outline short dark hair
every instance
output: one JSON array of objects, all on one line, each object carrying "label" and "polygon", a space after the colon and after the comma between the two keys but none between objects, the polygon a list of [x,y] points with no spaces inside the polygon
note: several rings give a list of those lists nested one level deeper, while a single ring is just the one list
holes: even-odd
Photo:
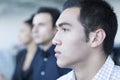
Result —
[{"label": "short dark hair", "polygon": [[32,21],[33,22],[34,13],[30,18],[24,21],[24,23],[26,23],[30,26],[31,30],[33,27]]},{"label": "short dark hair", "polygon": [[36,14],[43,13],[49,13],[51,15],[52,19],[53,27],[55,27],[56,22],[60,14],[60,11],[58,9],[50,7],[40,7],[37,12]]},{"label": "short dark hair", "polygon": [[98,28],[102,28],[105,31],[106,35],[105,39],[103,43],[103,48],[105,52],[107,55],[111,54],[113,48],[115,36],[116,34],[118,25],[116,15],[113,10],[112,8],[106,1],[102,0],[68,0],[64,3],[63,10],[64,10],[68,8],[76,7],[80,8],[80,12],[79,19],[80,22],[83,26],[85,30],[86,37],[86,41],[89,41],[89,33],[98,29]]}]

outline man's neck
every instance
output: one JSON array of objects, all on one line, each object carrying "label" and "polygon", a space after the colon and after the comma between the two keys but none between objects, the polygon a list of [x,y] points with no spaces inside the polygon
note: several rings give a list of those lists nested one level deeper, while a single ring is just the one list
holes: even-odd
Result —
[{"label": "man's neck", "polygon": [[76,78],[78,80],[92,80],[92,79],[97,73],[101,68],[105,62],[107,57],[105,54],[106,53],[100,53],[102,54],[97,54],[96,56],[96,54],[91,56],[87,59],[86,60],[85,62],[82,62],[76,65],[75,69],[74,67]]},{"label": "man's neck", "polygon": [[40,45],[43,50],[46,51],[52,46],[52,42],[48,42],[47,44],[42,44]]},{"label": "man's neck", "polygon": [[30,53],[35,53],[37,49],[37,46],[33,40],[32,42],[27,45],[27,52]]}]

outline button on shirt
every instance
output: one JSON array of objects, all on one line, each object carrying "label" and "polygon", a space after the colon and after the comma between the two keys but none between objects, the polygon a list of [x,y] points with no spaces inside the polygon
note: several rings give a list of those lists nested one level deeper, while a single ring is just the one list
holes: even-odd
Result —
[{"label": "button on shirt", "polygon": [[69,69],[64,69],[66,68],[62,69],[64,68],[59,68],[56,63],[56,59],[54,55],[55,55],[55,54],[54,50],[55,46],[51,46],[46,52],[41,49],[40,48],[39,55],[38,53],[36,60],[35,58],[34,67],[35,67],[33,73],[34,73],[33,80],[55,80],[61,76],[69,72],[71,70]]},{"label": "button on shirt", "polygon": [[[118,66],[114,65],[114,63],[110,56],[109,56],[104,64],[95,76],[94,76],[92,80],[120,80],[120,66]],[[72,71],[67,74],[63,76],[56,80],[76,80],[75,77],[74,70]]]}]

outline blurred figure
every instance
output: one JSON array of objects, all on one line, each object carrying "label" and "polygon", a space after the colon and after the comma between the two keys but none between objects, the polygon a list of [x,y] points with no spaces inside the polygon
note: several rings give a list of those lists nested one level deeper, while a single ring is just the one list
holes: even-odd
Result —
[{"label": "blurred figure", "polygon": [[14,58],[15,54],[14,56],[13,51],[12,53],[10,49],[8,49],[0,51],[0,75],[4,76],[6,79],[7,80],[11,80],[14,70],[15,66],[15,65],[14,61],[15,62]]},{"label": "blurred figure", "polygon": [[33,17],[32,15],[31,19],[28,20],[23,23],[20,27],[19,37],[20,43],[26,46],[26,48],[20,51],[17,56],[16,61],[16,68],[14,73],[13,78],[12,80],[33,80],[32,75],[33,77],[33,66],[34,60],[36,57],[37,51],[38,53],[37,49],[38,50],[37,46],[32,37],[32,27],[33,29],[32,23]]},{"label": "blurred figure", "polygon": [[62,69],[58,67],[56,63],[56,59],[54,55],[55,54],[54,49],[55,46],[52,45],[52,40],[56,32],[56,28],[55,24],[57,19],[58,18],[60,13],[59,10],[58,10],[54,8],[41,7],[36,14],[33,19],[33,36],[36,43],[39,44],[40,49],[41,49],[38,56],[37,57],[35,61],[35,64],[33,65],[37,65],[35,69],[37,69],[34,72],[35,76],[34,74],[34,80],[56,80],[56,79],[69,71],[71,70],[67,69]]},{"label": "blurred figure", "polygon": [[116,46],[118,47],[114,47],[113,50],[112,56],[115,63],[115,64],[120,66],[120,46]]},{"label": "blurred figure", "polygon": [[0,80],[7,80],[4,75],[0,74]]}]

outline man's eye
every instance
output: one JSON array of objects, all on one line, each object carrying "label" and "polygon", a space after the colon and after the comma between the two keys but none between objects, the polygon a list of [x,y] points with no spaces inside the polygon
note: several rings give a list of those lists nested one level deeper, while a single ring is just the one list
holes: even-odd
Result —
[{"label": "man's eye", "polygon": [[65,32],[70,30],[66,28],[63,28],[64,33]]},{"label": "man's eye", "polygon": [[58,31],[57,27],[56,30],[57,31]]}]

